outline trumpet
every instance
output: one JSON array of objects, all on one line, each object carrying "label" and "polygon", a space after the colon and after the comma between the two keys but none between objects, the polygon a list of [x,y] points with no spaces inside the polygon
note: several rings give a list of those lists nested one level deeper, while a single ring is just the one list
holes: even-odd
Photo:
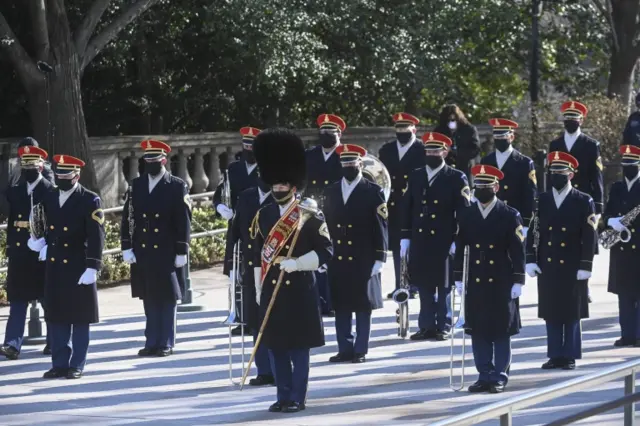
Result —
[{"label": "trumpet", "polygon": [[228,173],[228,168],[225,172],[221,197],[222,204],[229,208],[232,208],[231,203],[231,198],[230,185]]},{"label": "trumpet", "polygon": [[42,203],[38,203],[34,205],[33,200],[33,191],[30,196],[31,210],[29,218],[29,225],[31,234],[36,238],[40,238],[44,237],[47,224],[45,211]]},{"label": "trumpet", "polygon": [[[451,300],[452,322],[450,333],[450,388],[455,391],[459,391],[463,389],[464,385],[466,346],[465,321],[464,317],[465,311],[465,295],[467,286],[469,271],[469,247],[465,245],[464,255],[463,278],[462,276],[463,289],[460,296],[460,307],[458,317],[454,323],[454,318],[455,308],[456,290],[452,288],[450,300]],[[461,374],[460,383],[457,387],[454,383],[453,369],[454,361],[454,356],[455,336],[458,332],[462,332],[461,367]]]},{"label": "trumpet", "polygon": [[631,238],[631,233],[627,227],[633,222],[640,213],[640,205],[635,207],[620,219],[621,224],[625,227],[623,230],[619,232],[613,229],[607,229],[599,235],[598,239],[603,248],[609,249],[620,242],[627,243]]},{"label": "trumpet", "polygon": [[392,298],[398,305],[396,312],[396,320],[398,324],[398,336],[404,339],[407,335],[409,330],[409,306],[408,301],[410,297],[409,282],[407,262],[406,256],[401,258],[400,287],[393,292]]},{"label": "trumpet", "polygon": [[[245,335],[244,312],[244,301],[242,285],[240,275],[240,243],[236,242],[233,249],[232,268],[233,277],[229,287],[229,315],[222,324],[229,326],[229,378],[233,385],[241,384],[235,380],[233,374],[233,350],[232,327],[240,326],[241,334],[241,356],[242,372],[245,368]],[[238,316],[236,304],[239,303],[240,315]]]}]

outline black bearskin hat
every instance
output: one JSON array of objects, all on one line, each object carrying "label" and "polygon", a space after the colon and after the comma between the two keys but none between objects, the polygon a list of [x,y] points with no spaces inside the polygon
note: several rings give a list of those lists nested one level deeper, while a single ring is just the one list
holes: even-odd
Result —
[{"label": "black bearskin hat", "polygon": [[279,128],[272,128],[264,130],[258,134],[253,143],[253,150],[258,167],[260,176],[263,181],[269,185],[282,184],[288,183],[296,187],[299,193],[303,189],[305,184],[306,170],[305,147],[301,139],[291,130]]}]

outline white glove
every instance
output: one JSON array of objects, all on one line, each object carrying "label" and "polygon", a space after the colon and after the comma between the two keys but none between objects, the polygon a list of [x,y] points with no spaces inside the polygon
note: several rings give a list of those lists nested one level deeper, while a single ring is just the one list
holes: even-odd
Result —
[{"label": "white glove", "polygon": [[327,265],[325,264],[321,266],[317,269],[318,274],[319,273],[326,273],[327,269]]},{"label": "white glove", "polygon": [[456,250],[456,247],[455,242],[453,242],[450,248],[449,254],[454,255]]},{"label": "white glove", "polygon": [[47,246],[46,244],[40,251],[39,254],[39,261],[46,261],[48,244]]},{"label": "white glove", "polygon": [[410,240],[408,239],[402,239],[400,242],[400,256],[401,258],[405,257],[408,253],[408,252],[410,245]]},{"label": "white glove", "polygon": [[380,273],[383,266],[383,262],[379,261],[375,261],[375,262],[372,268],[371,275],[372,276],[376,275]]},{"label": "white glove", "polygon": [[516,284],[513,284],[511,291],[511,298],[514,299],[515,299],[521,296],[522,294],[522,284]]},{"label": "white glove", "polygon": [[526,239],[529,227],[523,227],[523,237]]},{"label": "white glove", "polygon": [[174,264],[175,267],[178,268],[185,266],[187,262],[187,255],[176,255],[175,261]]},{"label": "white glove", "polygon": [[621,217],[615,217],[617,218],[612,218],[608,219],[607,224],[616,231],[618,232],[622,232],[625,228],[620,221]]},{"label": "white glove", "polygon": [[297,259],[287,259],[283,260],[279,263],[280,267],[280,269],[286,271],[284,272],[290,273],[298,270],[298,266],[296,260]]},{"label": "white glove", "polygon": [[216,208],[216,210],[224,219],[228,220],[232,219],[233,215],[233,211],[230,208],[223,204],[219,204]]},{"label": "white glove", "polygon": [[129,249],[124,251],[123,251],[122,255],[124,263],[131,264],[136,263],[136,258],[134,254],[133,249]]},{"label": "white glove", "polygon": [[591,273],[590,271],[580,270],[578,270],[577,275],[577,280],[586,280],[590,278],[592,274]]},{"label": "white glove", "polygon": [[540,269],[536,263],[528,263],[530,264],[526,264],[526,272],[529,276],[533,278],[537,275],[541,274],[541,270]]},{"label": "white glove", "polygon": [[254,268],[254,285],[256,292],[256,302],[259,306],[260,304],[261,292],[262,288],[261,277],[261,267],[256,267],[258,268]]},{"label": "white glove", "polygon": [[38,252],[40,252],[42,249],[46,244],[45,240],[44,238],[40,238],[36,240],[32,235],[31,237],[27,243],[28,247],[33,251]]},{"label": "white glove", "polygon": [[456,290],[458,295],[461,295],[463,290],[463,283],[460,281],[456,281],[455,284]]},{"label": "white glove", "polygon": [[97,270],[92,268],[87,268],[80,278],[78,284],[83,285],[90,285],[96,283],[97,279]]}]

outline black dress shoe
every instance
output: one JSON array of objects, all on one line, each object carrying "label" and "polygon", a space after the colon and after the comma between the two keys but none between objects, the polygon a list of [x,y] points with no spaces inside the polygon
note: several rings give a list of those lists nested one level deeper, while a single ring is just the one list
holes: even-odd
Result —
[{"label": "black dress shoe", "polygon": [[387,299],[391,299],[389,300],[393,299],[393,291],[392,293],[388,293],[387,295]]},{"label": "black dress shoe", "polygon": [[1,347],[0,348],[0,354],[5,356],[7,359],[12,360],[17,360],[19,356],[20,352],[15,348],[9,345],[5,345]]},{"label": "black dress shoe", "polygon": [[362,363],[366,362],[366,358],[365,354],[355,354],[352,360],[353,363]]},{"label": "black dress shoe", "polygon": [[446,340],[446,335],[443,331],[437,330],[434,337],[436,341],[442,341]]},{"label": "black dress shoe", "polygon": [[472,393],[476,393],[489,391],[490,387],[489,383],[485,381],[478,380],[468,388],[468,391]]},{"label": "black dress shoe", "polygon": [[338,354],[331,357],[330,356],[329,362],[335,362],[333,363],[342,362],[350,362],[354,359],[352,354],[348,354],[338,353]]},{"label": "black dress shoe", "polygon": [[429,332],[428,331],[424,329],[420,329],[419,331],[414,334],[410,336],[410,340],[418,341],[419,340],[425,340],[429,338],[428,335]]},{"label": "black dress shoe", "polygon": [[566,359],[562,367],[563,370],[573,370],[576,368],[576,364],[575,360],[571,359]]},{"label": "black dress shoe", "polygon": [[271,385],[275,384],[275,380],[273,376],[271,375],[258,375],[255,379],[250,379],[249,384],[251,386],[260,386]]},{"label": "black dress shoe", "polygon": [[147,356],[151,356],[156,355],[157,351],[157,349],[155,348],[146,348],[146,347],[138,351],[138,356],[144,357]]},{"label": "black dress shoe", "polygon": [[306,407],[304,403],[292,402],[286,406],[284,410],[285,412],[289,413],[293,413],[301,411],[305,409]]},{"label": "black dress shoe", "polygon": [[614,344],[615,347],[624,347],[635,346],[636,342],[635,340],[631,340],[623,339],[622,338],[615,341]]},{"label": "black dress shoe", "polygon": [[563,367],[565,363],[565,360],[560,358],[552,358],[541,366],[542,369],[548,369],[546,370],[553,369],[558,369]]},{"label": "black dress shoe", "polygon": [[52,353],[52,349],[51,351],[50,345],[47,344],[44,348],[42,354],[45,355],[51,355]]},{"label": "black dress shoe", "polygon": [[67,369],[57,368],[53,368],[48,371],[44,373],[43,378],[47,379],[51,379],[58,378],[66,377],[67,375],[68,370]]},{"label": "black dress shoe", "polygon": [[169,356],[173,354],[173,349],[171,348],[160,348],[162,349],[158,349],[156,353],[156,356],[161,357],[165,357]]},{"label": "black dress shoe", "polygon": [[82,370],[75,368],[70,368],[67,373],[66,378],[69,379],[77,379],[81,378],[83,374]]},{"label": "black dress shoe", "polygon": [[277,401],[269,407],[268,411],[271,412],[282,412],[284,408],[289,404],[286,402]]},{"label": "black dress shoe", "polygon": [[499,381],[490,384],[490,390],[489,388],[490,393],[501,393],[505,390],[506,385],[504,381]]},{"label": "black dress shoe", "polygon": [[326,310],[322,312],[322,316],[325,317],[335,317],[335,312],[334,310],[326,311]]}]

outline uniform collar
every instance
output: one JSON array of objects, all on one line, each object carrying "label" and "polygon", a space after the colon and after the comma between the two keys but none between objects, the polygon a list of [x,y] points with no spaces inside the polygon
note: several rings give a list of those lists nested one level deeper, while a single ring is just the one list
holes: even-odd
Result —
[{"label": "uniform collar", "polygon": [[476,202],[479,210],[484,219],[488,218],[487,217],[491,212],[497,203],[498,199],[497,197],[494,197],[493,201],[486,207],[485,207],[478,201]]},{"label": "uniform collar", "polygon": [[427,173],[429,181],[430,180],[437,174],[437,173],[443,169],[446,164],[443,160],[442,164],[435,169],[431,169],[429,166],[425,166],[425,169]]},{"label": "uniform collar", "polygon": [[27,191],[28,195],[30,195],[38,184],[42,179],[44,177],[40,173],[36,180],[32,183],[26,182],[27,186]]},{"label": "uniform collar", "polygon": [[637,176],[630,181],[625,177],[625,180],[627,185],[628,191],[630,191],[634,184],[640,177],[640,171]]},{"label": "uniform collar", "polygon": [[294,196],[284,205],[282,205],[278,204],[280,215],[281,216],[283,216],[286,211],[288,210],[291,205],[295,200],[295,193]]},{"label": "uniform collar", "polygon": [[562,204],[568,194],[571,190],[572,189],[570,181],[569,182],[562,190],[558,191],[554,188],[552,188],[552,190],[555,202],[557,207],[559,208]]}]

